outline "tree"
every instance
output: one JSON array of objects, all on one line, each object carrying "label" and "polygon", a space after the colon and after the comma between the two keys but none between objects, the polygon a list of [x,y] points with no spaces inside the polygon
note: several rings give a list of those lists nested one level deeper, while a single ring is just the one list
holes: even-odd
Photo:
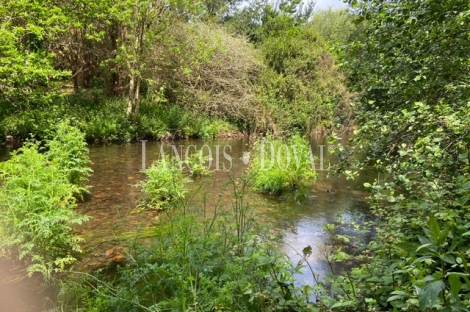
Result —
[{"label": "tree", "polygon": [[142,80],[142,73],[146,66],[145,57],[149,50],[150,44],[155,44],[158,36],[161,36],[168,24],[166,19],[169,8],[163,0],[138,0],[120,1],[112,8],[113,16],[119,23],[121,27],[118,50],[118,58],[126,68],[129,83],[128,90],[128,102],[127,115],[139,116],[140,93]]},{"label": "tree", "polygon": [[[371,211],[379,218],[373,231],[377,234],[368,247],[368,254],[377,255],[364,265],[352,270],[348,278],[357,293],[335,294],[341,296],[354,296],[354,303],[340,302],[333,305],[352,309],[426,311],[466,311],[469,305],[468,226],[470,199],[467,192],[470,187],[470,64],[470,8],[467,1],[408,0],[404,1],[371,0],[367,1],[350,1],[360,21],[365,20],[366,35],[363,39],[355,41],[347,51],[343,65],[348,71],[349,82],[358,99],[355,104],[358,128],[352,143],[354,154],[365,155],[363,160],[354,162],[361,168],[368,164],[374,166],[379,174],[376,181],[363,185],[371,191]],[[356,302],[364,303],[359,309]]]},{"label": "tree", "polygon": [[468,2],[463,0],[442,1],[432,0],[387,1],[375,0],[358,2],[355,9],[361,20],[366,20],[370,25],[367,30],[367,39],[356,43],[350,51],[350,60],[351,82],[356,91],[363,93],[363,98],[375,102],[374,107],[385,110],[402,108],[417,101],[424,101],[434,105],[443,99],[459,101],[469,96],[470,90],[464,86],[470,66],[468,62],[470,52],[468,48],[469,42],[468,36],[469,26]]},{"label": "tree", "polygon": [[25,0],[15,1],[5,0],[0,8],[0,105],[23,109],[40,105],[49,104],[60,92],[60,83],[70,76],[70,72],[66,70],[56,69],[54,65],[55,54],[51,52],[49,45],[51,41],[61,34],[67,26],[69,22],[65,14],[55,2],[39,3]]},{"label": "tree", "polygon": [[236,8],[244,1],[240,0],[203,0],[202,3],[204,7],[204,20],[206,21],[223,22],[232,15]]},{"label": "tree", "polygon": [[[441,127],[439,123],[440,105],[445,105],[456,112],[465,106],[470,96],[470,65],[468,61],[470,54],[468,34],[470,29],[470,18],[468,2],[462,0],[446,1],[429,0],[423,1],[359,1],[354,8],[360,19],[367,22],[367,35],[363,41],[356,41],[349,50],[344,64],[349,73],[349,80],[353,91],[360,95],[360,117],[357,121],[362,125],[368,125],[361,130],[368,139],[372,158],[394,155],[403,143],[412,145],[428,131],[432,132]],[[410,133],[410,126],[403,118],[400,120],[384,119],[389,113],[398,114],[404,111],[412,111],[416,109],[415,103],[422,103],[432,110],[436,108],[436,120],[430,123],[429,127],[419,126],[421,133],[415,130]],[[385,136],[376,137],[383,127],[389,128]]]},{"label": "tree", "polygon": [[345,45],[354,41],[360,40],[361,35],[364,31],[363,27],[359,26],[354,22],[356,17],[349,9],[334,9],[330,8],[326,10],[315,11],[309,23],[309,25],[315,29],[318,33],[321,36],[328,42],[335,44]]}]

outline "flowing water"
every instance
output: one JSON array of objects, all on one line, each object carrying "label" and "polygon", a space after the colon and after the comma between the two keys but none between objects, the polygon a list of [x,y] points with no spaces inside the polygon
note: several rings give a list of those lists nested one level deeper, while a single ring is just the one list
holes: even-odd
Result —
[{"label": "flowing water", "polygon": [[[141,143],[113,145],[94,144],[90,146],[90,156],[94,172],[88,184],[92,186],[91,193],[78,207],[79,211],[93,217],[75,231],[85,239],[84,247],[85,257],[81,264],[92,267],[103,261],[108,249],[117,244],[113,239],[131,237],[138,231],[145,233],[145,228],[151,228],[159,217],[159,212],[146,210],[135,213],[136,204],[141,195],[135,184],[144,178],[141,167],[147,167],[160,158],[162,153],[175,155],[175,151],[184,159],[186,151],[191,152],[202,149],[205,154],[212,153],[213,176],[195,179],[190,185],[190,193],[197,193],[190,204],[196,206],[202,206],[202,198],[206,198],[206,205],[209,210],[218,203],[218,207],[231,205],[233,187],[227,184],[231,177],[239,178],[248,167],[249,162],[247,153],[250,149],[250,142],[242,139],[221,139],[212,141],[189,140],[170,142],[146,142],[145,149]],[[347,222],[361,219],[360,211],[366,211],[366,194],[362,188],[363,182],[373,180],[373,172],[363,172],[353,181],[347,181],[344,177],[328,176],[329,171],[320,169],[318,179],[309,183],[306,191],[299,197],[296,191],[287,192],[277,196],[250,192],[246,200],[254,207],[255,217],[259,222],[281,232],[283,239],[283,250],[295,263],[301,260],[302,250],[308,246],[312,247],[309,263],[313,270],[322,277],[331,270],[325,259],[325,254],[330,242],[329,234],[324,231],[324,224],[337,222],[339,218]],[[327,152],[328,146],[325,138],[312,138],[311,143],[312,152],[316,159],[316,169],[320,168],[320,157],[324,162],[323,169],[327,168],[329,163],[335,163],[335,158]],[[296,278],[300,284],[308,283],[313,284],[311,272],[306,271]],[[7,151],[0,147],[0,160],[6,159]]]},{"label": "flowing water", "polygon": [[[94,217],[77,231],[86,239],[86,246],[93,255],[99,258],[108,247],[109,238],[124,233],[132,233],[138,227],[143,229],[152,225],[160,213],[152,211],[133,212],[141,193],[134,185],[144,178],[141,168],[150,166],[152,162],[160,159],[162,152],[167,155],[178,155],[184,159],[187,151],[202,150],[205,154],[212,153],[211,169],[215,169],[211,177],[197,178],[190,185],[190,193],[199,193],[192,201],[191,205],[202,206],[202,198],[204,194],[209,211],[218,202],[221,207],[232,205],[232,186],[227,183],[231,176],[240,177],[247,168],[247,153],[250,149],[250,142],[246,140],[224,139],[225,140],[198,141],[188,140],[172,142],[146,142],[145,149],[142,144],[106,145],[94,145],[90,147],[90,156],[94,173],[89,182],[92,186],[91,197],[79,206],[80,212]],[[319,179],[311,182],[305,194],[300,198],[295,191],[284,193],[278,196],[250,192],[246,199],[254,208],[257,220],[271,228],[279,229],[283,233],[284,251],[295,262],[300,261],[303,248],[312,246],[312,254],[309,259],[314,271],[322,275],[330,271],[324,253],[329,241],[329,235],[323,230],[324,224],[337,222],[339,218],[348,221],[357,218],[357,212],[366,206],[365,199],[366,195],[361,188],[364,182],[372,180],[372,172],[362,172],[360,176],[353,181],[348,181],[343,177],[328,176],[328,170],[318,171]],[[328,145],[325,138],[313,138],[311,142],[312,152],[316,158],[316,169],[320,168],[321,149],[323,149],[324,170],[336,160],[327,151]],[[312,275],[307,273],[300,279],[311,280]],[[219,165],[216,171],[217,159]]]}]

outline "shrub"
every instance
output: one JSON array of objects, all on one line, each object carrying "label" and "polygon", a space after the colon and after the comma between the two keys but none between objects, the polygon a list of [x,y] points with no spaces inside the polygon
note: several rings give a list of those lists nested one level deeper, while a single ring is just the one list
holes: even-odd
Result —
[{"label": "shrub", "polygon": [[245,122],[252,122],[259,110],[255,86],[263,67],[262,58],[256,50],[242,38],[232,36],[216,25],[209,25],[201,23],[185,23],[172,28],[167,35],[179,38],[176,40],[172,40],[154,52],[168,57],[167,62],[161,65],[161,72],[152,71],[151,75],[153,80],[157,81],[164,77],[170,87],[167,93],[168,98],[195,112],[213,117],[226,117]]},{"label": "shrub", "polygon": [[83,187],[83,183],[88,179],[92,171],[88,166],[91,162],[88,155],[88,149],[85,140],[85,134],[78,129],[70,125],[69,121],[64,121],[57,125],[54,137],[45,144],[49,149],[46,155],[47,155],[48,159],[60,169],[67,178],[70,183],[80,187],[81,192],[87,189]]},{"label": "shrub", "polygon": [[277,194],[286,189],[294,189],[307,179],[316,177],[316,173],[312,168],[312,157],[307,140],[298,135],[296,135],[287,140],[275,139],[269,136],[256,144],[252,152],[254,159],[249,169],[250,181],[251,185],[256,189],[273,194]]},{"label": "shrub", "polygon": [[197,177],[202,176],[207,176],[211,174],[212,173],[209,169],[209,168],[205,163],[212,160],[207,156],[203,156],[202,150],[199,150],[189,156],[185,163],[190,168],[190,172],[191,176]]},{"label": "shrub", "polygon": [[188,181],[184,176],[181,168],[174,159],[168,159],[167,157],[163,157],[158,163],[153,165],[145,171],[147,179],[138,183],[137,186],[141,188],[146,197],[144,206],[154,209],[160,210],[174,207],[176,203],[184,199],[186,192],[185,185]]},{"label": "shrub", "polygon": [[[50,155],[39,154],[37,144],[27,143],[21,148],[12,153],[11,159],[0,164],[0,245],[4,255],[8,256],[12,259],[22,260],[28,264],[28,273],[40,272],[46,280],[50,279],[52,273],[62,270],[64,266],[71,263],[75,260],[73,253],[81,251],[77,242],[81,240],[73,235],[72,224],[79,224],[89,219],[85,216],[80,216],[75,212],[76,202],[74,195],[80,192],[80,188],[69,181],[72,171],[66,170],[62,166],[67,163],[66,158],[50,160]],[[63,154],[56,154],[57,157],[63,157]]]}]

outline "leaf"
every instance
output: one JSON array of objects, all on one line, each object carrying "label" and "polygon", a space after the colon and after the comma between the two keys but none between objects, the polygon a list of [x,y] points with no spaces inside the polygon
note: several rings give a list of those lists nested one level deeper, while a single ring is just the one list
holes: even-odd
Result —
[{"label": "leaf", "polygon": [[432,238],[436,239],[436,241],[440,241],[440,240],[442,233],[440,227],[438,223],[434,217],[430,216],[429,219],[429,225],[428,225],[431,235],[432,233]]},{"label": "leaf", "polygon": [[424,311],[429,308],[432,308],[437,301],[439,300],[439,296],[441,292],[445,289],[445,284],[442,280],[438,280],[436,281],[431,283],[425,286],[419,294],[419,302],[421,310]]},{"label": "leaf", "polygon": [[404,251],[409,253],[413,252],[417,251],[416,250],[419,246],[419,244],[410,242],[401,242],[396,245],[396,246]]},{"label": "leaf", "polygon": [[451,264],[455,264],[456,262],[454,256],[448,254],[444,254],[440,256],[440,259],[446,262],[447,263]]},{"label": "leaf", "polygon": [[387,299],[387,302],[389,302],[397,300],[401,300],[405,298],[404,296],[399,295],[395,295],[390,297]]},{"label": "leaf", "polygon": [[416,251],[420,251],[422,249],[427,248],[431,246],[435,246],[434,245],[433,243],[426,243],[428,244],[424,244],[420,246],[416,249]]},{"label": "leaf", "polygon": [[462,284],[458,275],[454,274],[450,274],[448,278],[449,283],[451,290],[452,293],[455,298],[458,298],[459,293],[462,288]]}]

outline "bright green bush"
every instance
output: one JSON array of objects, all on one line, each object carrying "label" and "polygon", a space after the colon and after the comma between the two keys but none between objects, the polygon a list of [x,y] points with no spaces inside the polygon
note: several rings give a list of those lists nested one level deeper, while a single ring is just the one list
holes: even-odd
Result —
[{"label": "bright green bush", "polygon": [[145,170],[146,180],[142,181],[137,184],[142,190],[145,196],[144,203],[143,205],[149,208],[158,210],[171,208],[175,207],[176,204],[184,199],[187,192],[185,187],[188,180],[184,175],[180,166],[175,160],[174,158],[170,159],[163,157],[160,161],[149,168]]},{"label": "bright green bush", "polygon": [[70,183],[80,187],[80,191],[87,191],[83,184],[90,177],[92,170],[88,167],[91,162],[88,155],[88,148],[85,139],[85,134],[75,127],[71,126],[69,122],[65,121],[58,124],[55,131],[54,137],[46,143],[47,148],[49,149],[46,154],[49,160],[61,170],[67,178]]},{"label": "bright green bush", "polygon": [[190,175],[194,177],[205,176],[207,176],[211,175],[212,171],[210,171],[207,164],[206,163],[211,160],[208,156],[203,156],[202,150],[200,150],[188,156],[188,158],[185,162],[187,166],[188,166],[190,171]]},{"label": "bright green bush", "polygon": [[2,120],[0,122],[5,130],[6,134],[14,136],[18,140],[24,140],[29,138],[32,136],[36,138],[46,138],[49,133],[53,131],[53,127],[61,117],[63,114],[62,108],[58,106],[51,106],[46,108],[39,108],[16,112],[10,115],[9,114]]},{"label": "bright green bush", "polygon": [[250,166],[249,171],[251,185],[256,189],[273,194],[277,194],[286,189],[294,189],[300,186],[306,180],[316,177],[316,173],[312,168],[312,157],[307,140],[296,134],[292,138],[285,140],[268,137],[256,144],[252,152],[253,161]]},{"label": "bright green bush", "polygon": [[[74,235],[72,226],[86,221],[87,217],[78,215],[75,210],[76,206],[75,194],[80,193],[80,188],[69,181],[72,171],[66,170],[60,165],[67,164],[67,159],[56,159],[50,160],[50,156],[39,153],[37,144],[27,143],[21,148],[12,153],[11,159],[0,164],[0,245],[3,255],[13,259],[18,259],[27,264],[29,274],[40,272],[46,280],[50,279],[53,272],[59,271],[75,260],[73,253],[80,251],[79,243],[80,239]],[[57,154],[56,157],[64,157]]]}]

